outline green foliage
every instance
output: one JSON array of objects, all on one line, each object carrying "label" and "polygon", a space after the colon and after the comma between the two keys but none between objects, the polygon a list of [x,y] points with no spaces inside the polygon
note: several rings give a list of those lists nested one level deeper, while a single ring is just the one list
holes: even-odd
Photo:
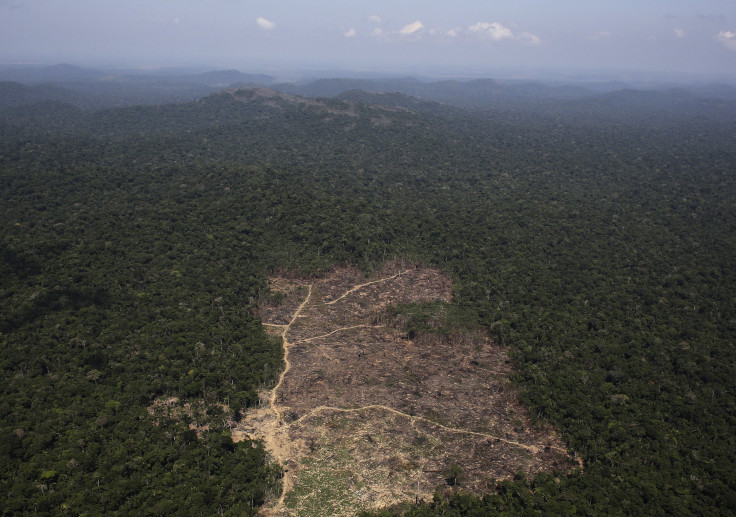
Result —
[{"label": "green foliage", "polygon": [[449,486],[457,486],[461,484],[463,477],[463,473],[462,469],[459,465],[452,463],[447,469],[444,473],[445,480]]},{"label": "green foliage", "polygon": [[474,326],[478,324],[478,316],[471,308],[444,302],[429,302],[420,304],[399,304],[388,307],[387,316],[399,323],[411,338],[420,333],[432,333],[445,335]]},{"label": "green foliage", "polygon": [[[265,335],[251,308],[266,299],[265,277],[277,267],[312,275],[348,260],[369,271],[395,255],[437,265],[454,275],[454,303],[397,306],[392,310],[416,331],[450,332],[455,325],[480,324],[512,352],[523,397],[537,418],[553,423],[585,465],[583,472],[504,481],[483,499],[460,493],[401,510],[409,515],[562,514],[730,514],[736,506],[735,379],[736,375],[736,189],[733,121],[685,116],[647,118],[631,109],[616,120],[553,112],[441,117],[331,101],[325,106],[238,100],[219,94],[196,103],[83,114],[58,104],[21,109],[0,122],[0,247],[0,415],[0,488],[4,514],[178,514],[252,513],[278,485],[279,470],[268,466],[262,447],[229,440],[220,403],[229,404],[231,416],[256,403],[258,390],[272,383],[283,365],[279,341]],[[175,396],[197,408],[190,418],[174,411],[146,411],[155,400]],[[188,421],[211,430],[193,434]]]}]

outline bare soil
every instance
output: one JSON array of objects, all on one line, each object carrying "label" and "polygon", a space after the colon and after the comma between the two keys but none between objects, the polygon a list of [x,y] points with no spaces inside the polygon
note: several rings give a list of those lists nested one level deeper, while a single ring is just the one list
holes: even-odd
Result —
[{"label": "bare soil", "polygon": [[361,509],[375,508],[417,498],[430,499],[437,487],[447,487],[448,468],[454,464],[463,469],[458,484],[466,491],[478,493],[489,490],[494,480],[508,478],[521,471],[530,476],[540,470],[569,469],[574,465],[558,435],[548,427],[534,427],[509,381],[510,365],[506,352],[478,329],[447,336],[423,334],[411,339],[384,319],[388,305],[452,300],[452,280],[437,270],[394,262],[366,281],[355,268],[343,267],[316,281],[273,278],[270,288],[285,295],[280,305],[260,308],[260,316],[271,332],[283,336],[286,367],[274,389],[261,395],[262,407],[249,411],[233,432],[234,438],[262,438],[271,454],[285,469],[283,493],[263,512],[272,515],[352,515]]}]

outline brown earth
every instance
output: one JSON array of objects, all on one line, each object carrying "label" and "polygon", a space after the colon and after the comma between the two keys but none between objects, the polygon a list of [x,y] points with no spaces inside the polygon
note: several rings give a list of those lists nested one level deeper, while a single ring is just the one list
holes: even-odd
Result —
[{"label": "brown earth", "polygon": [[385,318],[387,305],[452,300],[452,281],[439,271],[393,261],[367,282],[355,268],[343,267],[313,282],[274,277],[270,290],[285,294],[281,305],[261,308],[260,315],[268,329],[283,336],[286,366],[274,390],[261,394],[261,407],[249,411],[233,432],[235,440],[247,437],[263,439],[269,452],[285,469],[282,494],[270,503],[264,513],[272,515],[351,515],[362,509],[371,509],[417,498],[430,499],[436,488],[446,486],[450,465],[457,465],[463,473],[457,481],[463,489],[478,493],[491,488],[493,481],[509,477],[522,470],[528,476],[540,470],[569,469],[573,464],[557,434],[551,428],[533,427],[508,378],[510,367],[506,353],[478,329],[447,336],[423,334],[410,339]]}]

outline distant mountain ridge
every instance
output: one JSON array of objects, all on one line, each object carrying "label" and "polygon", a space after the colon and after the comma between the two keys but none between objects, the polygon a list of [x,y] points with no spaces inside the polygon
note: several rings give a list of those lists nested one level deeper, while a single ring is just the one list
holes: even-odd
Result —
[{"label": "distant mountain ridge", "polygon": [[[222,70],[199,73],[140,73],[86,69],[71,65],[62,64],[45,67],[29,66],[0,66],[0,82],[17,84],[11,87],[6,84],[0,89],[0,108],[33,102],[52,100],[66,102],[83,109],[91,110],[138,105],[153,105],[189,101],[204,97],[222,89],[233,87],[270,85],[274,79],[264,74],[249,74],[234,70]],[[17,83],[30,88],[21,92]]]},{"label": "distant mountain ridge", "polygon": [[84,97],[80,94],[69,89],[59,86],[51,84],[44,84],[32,86],[25,85],[14,81],[0,81],[0,109],[10,107],[20,106],[47,101],[58,101],[74,105],[84,101]]},{"label": "distant mountain ridge", "polygon": [[226,70],[216,70],[198,73],[165,73],[141,72],[114,70],[103,70],[84,68],[67,64],[58,64],[49,66],[0,66],[0,80],[20,82],[26,84],[54,82],[120,81],[145,82],[155,82],[168,81],[212,85],[222,84],[229,85],[240,83],[269,84],[274,81],[273,77],[263,74],[251,74],[232,69]]},{"label": "distant mountain ridge", "polygon": [[[380,103],[387,101],[389,94],[400,94],[427,101],[469,110],[517,110],[533,112],[563,113],[567,110],[600,109],[612,116],[616,115],[613,110],[618,107],[630,109],[661,110],[665,111],[684,109],[693,113],[702,108],[708,110],[723,109],[727,112],[735,112],[736,87],[728,85],[703,85],[695,87],[668,84],[654,89],[636,89],[623,83],[552,85],[536,82],[504,82],[491,79],[479,79],[467,81],[451,80],[425,82],[409,77],[395,79],[322,79],[307,83],[280,83],[272,85],[273,89],[295,95],[314,97],[336,97],[357,98],[359,91],[383,96],[372,99]],[[392,101],[406,105],[406,99],[400,101],[396,97]],[[437,111],[436,105],[429,111]]]},{"label": "distant mountain ridge", "polygon": [[609,120],[630,123],[641,120],[641,115],[658,113],[670,118],[680,118],[684,116],[705,116],[711,119],[726,119],[736,116],[736,88],[728,85],[716,85],[693,87],[668,84],[656,89],[634,89],[623,83],[611,83],[595,85],[552,85],[530,82],[507,83],[490,79],[480,79],[469,81],[450,80],[434,82],[423,82],[413,78],[393,79],[323,79],[304,84],[273,84],[274,89],[295,95],[319,97],[334,97],[406,108],[438,114],[450,115],[452,108],[488,113],[524,113],[528,116],[547,116],[562,122],[572,117],[594,113]]},{"label": "distant mountain ridge", "polygon": [[454,109],[477,111],[520,111],[561,116],[570,111],[599,110],[604,116],[619,117],[616,110],[624,107],[628,110],[682,110],[694,113],[702,110],[717,115],[719,111],[733,113],[736,100],[736,86],[725,84],[709,84],[690,86],[669,83],[646,89],[636,88],[622,82],[565,84],[487,79],[430,81],[409,77],[373,79],[351,78],[325,78],[307,82],[276,82],[270,75],[245,73],[234,69],[209,71],[198,73],[189,72],[97,70],[65,64],[49,66],[0,66],[0,110],[45,101],[63,102],[85,110],[94,110],[139,105],[158,105],[196,100],[226,89],[249,87],[267,87],[283,93],[306,98],[334,98],[447,115],[455,114]]},{"label": "distant mountain ridge", "polygon": [[534,82],[526,82],[515,84],[504,83],[493,79],[477,79],[468,81],[448,80],[433,82],[423,82],[411,77],[395,79],[321,79],[307,84],[283,83],[273,85],[274,89],[298,95],[311,96],[337,96],[351,90],[360,90],[373,93],[396,92],[432,101],[445,103],[467,108],[484,107],[513,100],[530,99],[555,99],[559,100],[580,98],[598,93],[594,89],[575,85],[551,86]]},{"label": "distant mountain ridge", "polygon": [[[113,73],[65,65],[56,65],[49,67],[0,67],[0,112],[16,121],[23,118],[7,111],[40,103],[53,110],[52,119],[62,113],[69,115],[74,110],[60,109],[59,102],[88,112],[144,105],[161,106],[207,99],[210,95],[245,88],[266,88],[270,91],[292,96],[290,104],[313,108],[317,98],[400,109],[446,117],[462,117],[471,113],[499,120],[514,118],[543,118],[551,125],[589,119],[588,114],[622,124],[647,124],[647,119],[672,122],[694,116],[727,122],[736,117],[736,87],[724,84],[692,86],[665,84],[656,89],[636,89],[620,83],[556,85],[524,81],[501,81],[492,79],[425,81],[410,77],[378,79],[341,78],[321,79],[305,83],[277,83],[269,75],[244,73],[237,70],[218,70],[199,73]],[[272,93],[258,96],[262,110],[283,102],[285,98],[276,99]],[[218,107],[216,111],[223,120],[231,120],[231,115]],[[235,95],[241,101],[254,95],[243,91]],[[36,117],[43,117],[43,107],[33,109]],[[64,122],[60,120],[55,123],[64,128]]]}]

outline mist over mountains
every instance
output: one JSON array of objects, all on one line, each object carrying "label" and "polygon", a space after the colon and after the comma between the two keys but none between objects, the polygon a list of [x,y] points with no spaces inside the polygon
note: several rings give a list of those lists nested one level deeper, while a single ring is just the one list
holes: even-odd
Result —
[{"label": "mist over mountains", "polygon": [[[193,73],[161,70],[154,72],[108,71],[83,68],[69,65],[40,66],[0,66],[0,107],[18,106],[43,101],[59,101],[87,110],[144,104],[158,104],[193,100],[227,88],[266,86],[277,91],[305,97],[334,97],[352,95],[357,91],[382,94],[397,93],[410,97],[470,110],[505,109],[561,109],[566,108],[597,109],[609,105],[660,109],[702,107],[712,104],[715,109],[729,109],[728,104],[715,101],[736,101],[736,85],[708,83],[691,84],[657,83],[645,85],[617,81],[571,83],[486,79],[458,80],[421,80],[413,77],[373,78],[327,78],[280,83],[275,77],[262,74],[251,74],[233,70],[219,70]],[[371,101],[393,102],[384,95]]]}]

